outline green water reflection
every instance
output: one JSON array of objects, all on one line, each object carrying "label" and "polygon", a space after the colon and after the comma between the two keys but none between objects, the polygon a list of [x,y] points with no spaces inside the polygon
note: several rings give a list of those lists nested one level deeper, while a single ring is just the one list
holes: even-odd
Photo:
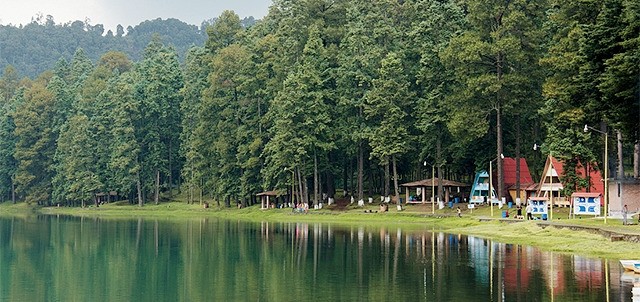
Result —
[{"label": "green water reflection", "polygon": [[0,301],[608,301],[631,301],[634,276],[623,275],[618,262],[543,252],[531,247],[502,244],[479,238],[446,234],[429,230],[407,233],[400,229],[352,227],[348,228],[322,224],[286,223],[252,223],[212,219],[198,219],[183,221],[147,220],[110,220],[45,216],[30,218],[0,218]]}]

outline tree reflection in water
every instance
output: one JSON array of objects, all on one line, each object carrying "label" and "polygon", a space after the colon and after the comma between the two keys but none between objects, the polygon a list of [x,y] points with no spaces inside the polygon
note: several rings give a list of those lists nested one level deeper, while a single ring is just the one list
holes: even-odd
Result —
[{"label": "tree reflection in water", "polygon": [[532,247],[507,244],[476,237],[442,233],[434,229],[411,231],[391,227],[345,226],[316,223],[254,223],[206,218],[173,221],[145,219],[119,220],[42,216],[29,218],[0,218],[0,301],[51,300],[102,300],[119,301],[142,300],[199,301],[223,300],[314,301],[390,301],[583,301],[630,300],[635,279],[623,274],[618,262],[541,251]]}]

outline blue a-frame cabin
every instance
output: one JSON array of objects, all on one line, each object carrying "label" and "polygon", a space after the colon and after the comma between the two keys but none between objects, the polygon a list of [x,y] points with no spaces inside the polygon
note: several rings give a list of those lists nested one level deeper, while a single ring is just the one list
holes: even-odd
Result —
[{"label": "blue a-frame cabin", "polygon": [[[481,203],[488,202],[489,182],[489,175],[486,170],[482,170],[476,173],[472,186],[469,201],[469,203]],[[492,183],[492,190],[491,199],[493,203],[498,203],[497,195],[495,186]]]}]

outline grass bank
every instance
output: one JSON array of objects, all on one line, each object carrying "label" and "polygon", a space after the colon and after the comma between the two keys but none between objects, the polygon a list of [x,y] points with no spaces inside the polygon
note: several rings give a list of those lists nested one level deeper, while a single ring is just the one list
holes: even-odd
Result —
[{"label": "grass bank", "polygon": [[[344,225],[361,225],[369,227],[400,227],[409,231],[431,230],[435,229],[451,233],[470,235],[496,240],[504,243],[530,245],[546,250],[578,255],[616,259],[636,259],[640,253],[640,243],[621,241],[613,242],[601,235],[590,232],[539,226],[536,221],[520,221],[499,219],[505,209],[501,209],[484,206],[471,211],[464,208],[462,218],[457,217],[454,209],[445,208],[432,211],[430,205],[409,205],[399,212],[393,206],[386,213],[380,213],[378,205],[367,205],[363,208],[353,206],[339,207],[327,207],[321,210],[312,210],[307,213],[293,213],[290,208],[261,210],[258,205],[242,209],[230,208],[204,207],[198,204],[187,204],[183,202],[165,202],[158,205],[148,203],[142,207],[125,203],[113,203],[95,207],[80,208],[52,207],[39,208],[20,203],[15,205],[8,203],[0,205],[0,215],[24,216],[40,214],[97,217],[108,219],[125,219],[137,217],[143,217],[155,219],[183,219],[207,217],[214,217],[250,221],[329,223]],[[586,217],[578,219],[569,219],[569,208],[555,208],[551,224],[569,224],[629,234],[640,234],[640,225],[622,226],[620,220],[609,219],[606,225],[602,219]]]}]

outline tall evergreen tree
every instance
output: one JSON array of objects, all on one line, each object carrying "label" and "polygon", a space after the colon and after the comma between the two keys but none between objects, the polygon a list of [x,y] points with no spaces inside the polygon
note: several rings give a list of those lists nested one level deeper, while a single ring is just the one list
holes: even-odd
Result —
[{"label": "tall evergreen tree", "polygon": [[364,112],[367,119],[372,121],[372,126],[369,133],[369,139],[372,150],[372,155],[384,164],[389,163],[392,167],[392,177],[394,184],[395,197],[399,202],[399,193],[397,168],[399,158],[407,152],[406,144],[409,139],[409,133],[406,119],[409,115],[406,111],[411,105],[413,94],[409,89],[409,82],[404,72],[401,58],[395,53],[391,51],[383,60],[379,71],[379,75],[372,83],[372,89],[365,94],[365,108]]},{"label": "tall evergreen tree", "polygon": [[453,38],[443,56],[448,65],[455,69],[455,76],[460,83],[449,97],[453,111],[449,125],[454,133],[469,133],[466,135],[479,137],[485,135],[490,124],[486,117],[490,115],[495,117],[497,174],[498,184],[498,198],[502,197],[504,192],[503,165],[501,157],[503,153],[503,120],[505,113],[527,99],[532,90],[529,80],[530,72],[536,68],[541,53],[539,49],[542,43],[540,32],[545,8],[545,0],[535,1],[507,1],[503,0],[489,1],[470,0],[464,2],[470,27],[460,35]]},{"label": "tall evergreen tree", "polygon": [[153,191],[153,199],[155,203],[159,202],[161,176],[165,178],[165,183],[169,189],[173,186],[173,175],[178,171],[180,166],[177,155],[179,148],[178,140],[180,132],[180,117],[179,112],[180,96],[179,92],[183,85],[183,80],[176,53],[173,49],[163,46],[157,36],[145,50],[144,59],[137,68],[137,77],[136,97],[140,104],[140,111],[141,117],[136,126],[137,139],[141,146],[141,173],[143,189],[148,192]]},{"label": "tall evergreen tree", "polygon": [[55,100],[53,94],[46,89],[47,77],[38,79],[25,93],[24,102],[17,107],[14,117],[15,128],[14,133],[17,139],[14,156],[18,163],[15,178],[16,190],[23,199],[29,203],[48,204],[51,199],[51,182],[53,175],[53,159],[55,151],[55,135],[53,127],[54,105]]}]

